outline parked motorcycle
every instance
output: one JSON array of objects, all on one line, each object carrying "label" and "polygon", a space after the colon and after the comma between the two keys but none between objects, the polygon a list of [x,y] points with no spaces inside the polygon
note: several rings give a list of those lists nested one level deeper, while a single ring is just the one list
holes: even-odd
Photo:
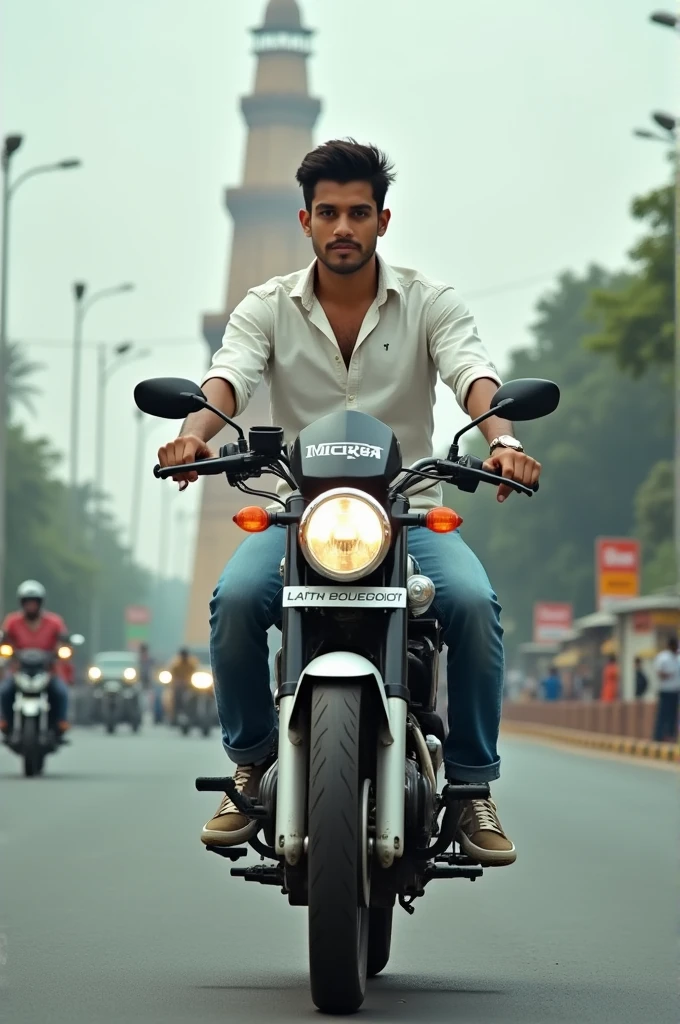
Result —
[{"label": "parked motorcycle", "polygon": [[[261,826],[248,845],[271,864],[232,867],[230,874],[281,889],[292,905],[308,906],[309,959],[312,999],[320,1010],[331,1013],[355,1012],[364,1000],[366,979],[381,971],[389,960],[394,902],[411,914],[430,881],[453,878],[477,879],[483,869],[461,853],[454,840],[462,800],[488,798],[489,784],[446,785],[438,792],[437,774],[443,762],[444,726],[436,711],[440,626],[428,613],[435,595],[433,582],[421,574],[406,549],[409,526],[441,533],[455,530],[463,520],[449,508],[409,512],[408,488],[431,476],[471,493],[483,482],[498,486],[498,476],[483,469],[481,460],[459,453],[460,436],[487,417],[501,413],[514,421],[535,419],[555,411],[560,391],[551,381],[517,379],[498,388],[490,410],[457,433],[445,459],[425,458],[403,471],[399,444],[391,429],[373,417],[353,410],[330,414],[306,427],[288,450],[281,429],[274,426],[252,427],[247,441],[238,423],[212,409],[236,429],[239,441],[222,446],[218,458],[153,471],[161,479],[189,469],[201,475],[225,474],[229,484],[252,494],[246,482],[270,472],[284,479],[292,489],[279,512],[251,505],[233,518],[247,532],[283,527],[288,535],[282,566],[283,646],[277,658],[278,758],[262,779],[257,803],[239,795],[231,778],[196,779],[198,790],[227,792],[240,811]],[[145,413],[177,420],[208,404],[200,388],[189,380],[167,378],[141,382],[134,391],[137,405]],[[207,847],[233,863],[248,855],[247,848]],[[516,491],[531,497],[535,488],[505,480]]]},{"label": "parked motorcycle", "polygon": [[64,742],[49,721],[50,708],[48,686],[54,674],[55,660],[69,660],[73,655],[73,648],[82,644],[85,639],[79,634],[75,634],[63,640],[56,652],[34,649],[14,650],[9,643],[0,643],[0,656],[8,659],[8,672],[12,675],[16,690],[14,702],[12,731],[5,741],[8,747],[23,758],[24,774],[29,777],[41,774],[46,756],[54,751]]},{"label": "parked motorcycle", "polygon": [[138,732],[142,722],[142,697],[137,670],[134,665],[134,656],[127,652],[104,652],[96,655],[88,672],[88,678],[92,685],[91,696],[91,721],[103,723],[107,734],[113,734],[119,725],[128,724],[133,732]]}]

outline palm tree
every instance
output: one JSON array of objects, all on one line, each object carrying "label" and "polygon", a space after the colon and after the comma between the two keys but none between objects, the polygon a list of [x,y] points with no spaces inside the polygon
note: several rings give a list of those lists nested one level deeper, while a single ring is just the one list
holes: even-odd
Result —
[{"label": "palm tree", "polygon": [[30,412],[36,412],[32,401],[41,391],[30,380],[36,372],[43,368],[43,364],[31,361],[23,353],[19,342],[9,342],[7,348],[7,372],[5,385],[8,407],[10,415],[19,405]]}]

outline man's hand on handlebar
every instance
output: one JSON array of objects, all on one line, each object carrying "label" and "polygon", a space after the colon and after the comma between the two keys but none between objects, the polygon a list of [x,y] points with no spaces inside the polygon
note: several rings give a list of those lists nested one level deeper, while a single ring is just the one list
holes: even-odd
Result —
[{"label": "man's hand on handlebar", "polygon": [[[486,470],[530,487],[538,483],[542,465],[528,455],[506,448],[497,448],[493,455],[484,462],[483,467]],[[498,487],[497,500],[501,503],[512,493],[512,489],[504,484]]]},{"label": "man's hand on handlebar", "polygon": [[[200,437],[190,434],[180,436],[173,441],[159,448],[158,453],[159,462],[161,467],[179,465],[183,463],[191,463],[201,460],[215,457],[215,453]],[[198,474],[195,470],[190,472],[173,475],[172,480],[179,482],[181,492],[190,484],[198,480]]]}]

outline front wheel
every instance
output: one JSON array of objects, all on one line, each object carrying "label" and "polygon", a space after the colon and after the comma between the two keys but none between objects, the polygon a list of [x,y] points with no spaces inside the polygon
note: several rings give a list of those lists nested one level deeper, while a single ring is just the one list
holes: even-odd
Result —
[{"label": "front wheel", "polygon": [[24,775],[27,777],[33,777],[40,774],[43,766],[43,756],[39,744],[39,734],[38,721],[34,718],[28,718],[23,721],[22,736],[22,741],[24,761]]},{"label": "front wheel", "polygon": [[382,971],[389,961],[391,946],[393,908],[372,907],[370,911],[369,926],[367,972],[368,977],[374,977]]},{"label": "front wheel", "polygon": [[370,757],[368,705],[361,687],[335,683],[315,685],[312,693],[309,768],[309,836],[308,861],[309,952],[312,1001],[324,1013],[350,1013],[356,1011],[364,1000],[367,971],[369,911],[365,904],[368,852],[362,848],[368,843],[366,815]]}]

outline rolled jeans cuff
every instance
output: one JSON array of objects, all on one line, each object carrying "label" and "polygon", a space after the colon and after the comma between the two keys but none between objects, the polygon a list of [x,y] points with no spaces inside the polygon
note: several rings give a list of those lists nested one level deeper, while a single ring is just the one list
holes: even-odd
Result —
[{"label": "rolled jeans cuff", "polygon": [[445,774],[448,781],[454,779],[457,781],[466,783],[489,782],[497,780],[500,776],[500,758],[493,763],[485,766],[469,766],[457,764],[449,761],[445,762]]},{"label": "rolled jeans cuff", "polygon": [[264,740],[246,749],[237,749],[223,743],[225,750],[231,761],[237,765],[251,765],[265,760],[274,750],[278,733],[278,729],[274,728]]}]

